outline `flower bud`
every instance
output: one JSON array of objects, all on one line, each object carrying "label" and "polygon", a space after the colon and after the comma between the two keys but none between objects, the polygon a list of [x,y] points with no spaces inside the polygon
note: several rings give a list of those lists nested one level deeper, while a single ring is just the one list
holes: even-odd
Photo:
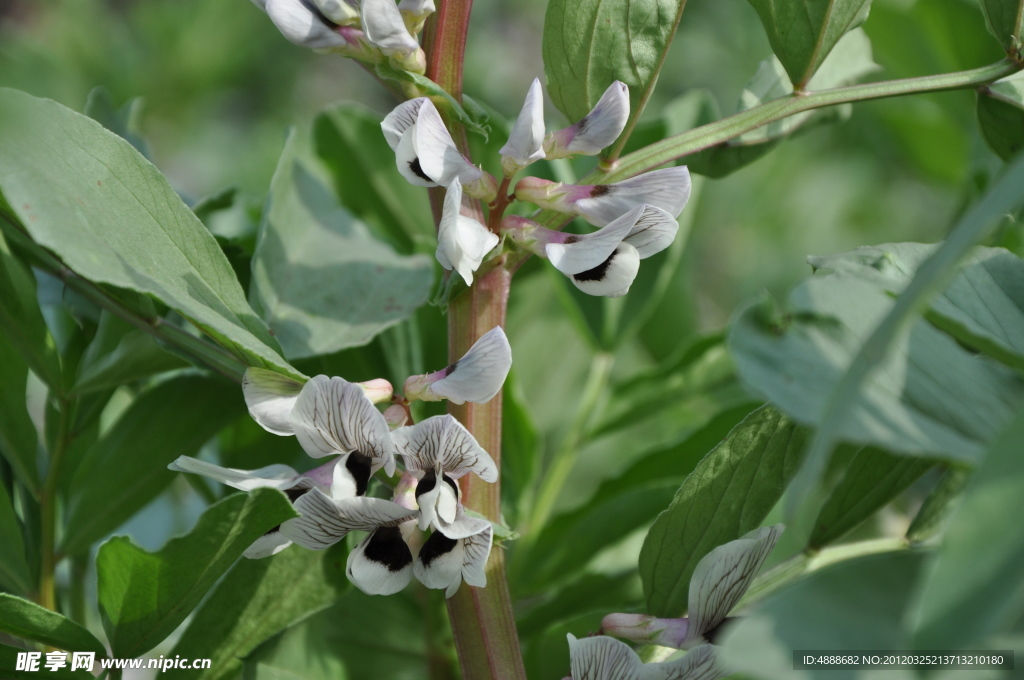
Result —
[{"label": "flower bud", "polygon": [[614,613],[604,617],[601,626],[601,631],[605,634],[643,644],[651,644],[678,649],[682,648],[683,643],[687,640],[688,620],[684,618],[670,619],[663,619],[648,615],[620,613]]}]

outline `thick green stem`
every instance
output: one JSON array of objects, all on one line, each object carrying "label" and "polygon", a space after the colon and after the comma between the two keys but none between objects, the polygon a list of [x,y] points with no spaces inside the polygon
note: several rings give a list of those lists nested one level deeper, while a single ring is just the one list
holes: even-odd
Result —
[{"label": "thick green stem", "polygon": [[41,517],[40,565],[38,589],[38,603],[50,610],[57,611],[56,587],[54,578],[57,561],[56,551],[57,499],[57,489],[60,477],[60,470],[68,447],[71,418],[71,404],[66,400],[60,400],[58,406],[58,424],[53,449],[50,453],[47,473],[40,499]]}]

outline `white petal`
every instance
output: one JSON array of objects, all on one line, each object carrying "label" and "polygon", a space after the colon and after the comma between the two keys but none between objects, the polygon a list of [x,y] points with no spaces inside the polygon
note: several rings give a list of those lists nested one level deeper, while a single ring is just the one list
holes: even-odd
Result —
[{"label": "white petal", "polygon": [[427,587],[433,589],[450,589],[453,585],[457,589],[462,579],[462,572],[464,553],[463,541],[448,538],[436,530],[425,542],[415,560],[413,567],[415,577]]},{"label": "white petal", "polygon": [[428,100],[420,107],[416,124],[412,129],[414,148],[422,172],[439,184],[447,187],[456,177],[465,185],[482,178],[482,171],[471,164],[458,150],[439,113],[433,103]]},{"label": "white petal", "polygon": [[408,12],[417,17],[423,17],[436,11],[434,1],[432,0],[401,0],[398,5],[399,11]]},{"label": "white petal", "polygon": [[458,504],[454,521],[440,521],[434,526],[447,537],[453,539],[460,539],[478,535],[493,529],[489,521],[482,518],[472,517],[466,514],[463,506]]},{"label": "white petal", "polygon": [[688,609],[689,627],[687,635],[688,639],[694,639],[719,625],[726,618],[748,588],[784,530],[783,524],[770,527],[762,527],[738,539],[717,547],[706,555],[698,563],[690,581]]},{"label": "white petal", "polygon": [[370,531],[381,526],[395,526],[414,517],[416,513],[388,500],[363,497],[351,498],[333,501],[318,489],[313,489],[296,500],[293,506],[302,516],[287,521],[281,525],[281,533],[294,542],[306,548],[317,550],[329,547],[353,530]]},{"label": "white petal", "polygon": [[261,559],[271,556],[280,552],[292,544],[292,541],[283,535],[278,529],[262,536],[243,552],[243,556],[250,559]]},{"label": "white petal", "polygon": [[593,269],[570,276],[571,280],[577,288],[586,293],[592,295],[608,297],[619,297],[627,293],[639,269],[640,258],[636,248],[626,243],[621,243],[610,257],[604,262]]},{"label": "white petal", "polygon": [[407,54],[413,52],[419,48],[417,40],[409,33],[401,14],[394,0],[362,0],[362,28],[368,41],[379,48],[386,54],[396,53],[401,54]]},{"label": "white petal", "polygon": [[542,88],[539,79],[535,78],[532,83],[527,94],[524,104],[512,129],[507,144],[501,149],[499,153],[512,159],[519,168],[525,167],[531,163],[544,157],[543,144],[545,131]]},{"label": "white petal", "polygon": [[[493,535],[493,527],[485,520],[476,520],[479,526],[480,522],[485,525],[482,530],[461,540],[464,550],[462,573],[463,580],[469,585],[477,587],[486,587],[486,565],[492,545]],[[455,591],[450,591],[446,596],[450,597]]]},{"label": "white petal", "polygon": [[393,109],[382,121],[381,128],[388,143],[392,150],[396,150],[403,134],[414,125],[420,108],[427,99],[426,97],[420,97],[403,102]]},{"label": "white petal", "polygon": [[313,377],[303,388],[292,413],[292,420],[296,435],[304,450],[314,458],[356,451],[374,460],[374,472],[382,466],[390,477],[394,471],[394,460],[388,425],[381,414],[366,396],[362,388],[339,377],[321,376]]},{"label": "white petal", "polygon": [[724,670],[718,660],[718,656],[713,646],[709,644],[699,646],[687,652],[683,658],[674,661],[647,665],[646,669],[651,670],[650,676],[652,680],[718,680],[731,674]]},{"label": "white petal", "polygon": [[610,85],[592,110],[582,119],[574,125],[554,134],[555,139],[559,141],[561,147],[553,157],[559,157],[565,155],[578,154],[595,155],[615,141],[624,128],[629,116],[629,98],[628,87],[620,81],[616,81]]},{"label": "white petal", "polygon": [[473,218],[460,214],[462,191],[460,179],[454,177],[447,188],[438,235],[438,245],[435,253],[439,262],[444,268],[457,271],[468,285],[472,285],[473,274],[479,267],[483,259],[499,242],[499,237]]},{"label": "white petal", "polygon": [[398,527],[379,528],[365,538],[348,556],[346,572],[350,581],[363,592],[373,595],[388,595],[396,593],[405,588],[411,580],[413,571],[413,556]]},{"label": "white petal", "polygon": [[409,183],[415,186],[430,187],[438,186],[423,170],[414,144],[415,134],[415,125],[403,133],[395,150],[397,168]]},{"label": "white petal", "polygon": [[497,467],[487,452],[480,446],[469,432],[450,414],[428,418],[415,425],[399,428],[392,433],[392,438],[398,454],[403,456],[408,470],[432,470],[439,461],[446,475],[457,479],[471,471],[487,482],[496,482],[498,477]]},{"label": "white petal", "polygon": [[265,7],[266,12],[277,27],[288,40],[300,46],[318,49],[346,45],[346,40],[329,26],[301,0],[268,0]]},{"label": "white petal", "polygon": [[430,391],[456,404],[462,404],[467,401],[475,403],[486,403],[499,393],[511,367],[512,360],[511,349],[504,331],[499,325],[481,336],[465,355],[447,368],[445,377],[429,386]]},{"label": "white petal", "polygon": [[243,376],[242,383],[243,395],[250,414],[256,422],[269,432],[280,435],[295,434],[289,417],[303,385],[301,382],[269,370],[257,368],[248,368]]},{"label": "white petal", "polygon": [[606,636],[588,637],[578,641],[573,635],[568,634],[571,673],[574,680],[646,680],[644,665],[634,651],[626,644]]},{"label": "white petal", "polygon": [[343,455],[334,467],[330,493],[331,498],[336,501],[365,495],[369,480],[373,473],[373,466],[372,459],[357,453]]},{"label": "white petal", "polygon": [[667,212],[658,208],[646,205],[643,213],[624,240],[627,243],[637,249],[640,258],[644,259],[664,250],[670,246],[678,233],[679,225],[677,219]]},{"label": "white petal", "polygon": [[258,488],[271,488],[281,490],[289,489],[297,485],[299,474],[287,465],[277,464],[250,471],[222,467],[184,455],[167,466],[170,470],[201,475],[237,489],[248,491]]},{"label": "white petal", "polygon": [[358,20],[360,15],[358,0],[354,1],[344,0],[313,0],[323,15],[336,24],[343,25],[351,24]]},{"label": "white petal", "polygon": [[681,213],[689,198],[691,191],[691,182],[688,169],[684,166],[652,171],[611,185],[595,185],[590,197],[577,199],[573,204],[575,211],[593,224],[600,226],[604,225],[639,205],[646,204],[662,209],[674,218]]},{"label": "white petal", "polygon": [[644,211],[643,205],[634,208],[595,232],[582,235],[570,235],[565,243],[550,243],[545,246],[545,253],[553,265],[562,272],[570,276],[591,270],[607,261],[634,226]]}]

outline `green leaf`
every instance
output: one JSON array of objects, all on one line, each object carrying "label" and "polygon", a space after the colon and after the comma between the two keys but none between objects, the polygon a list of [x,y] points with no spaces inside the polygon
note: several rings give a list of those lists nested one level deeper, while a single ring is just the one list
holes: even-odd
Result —
[{"label": "green leaf", "polygon": [[[920,319],[899,337],[846,410],[847,416],[837,433],[839,440],[880,446],[895,452],[924,457],[936,457],[970,463],[979,459],[988,441],[1005,426],[1024,394],[1024,383],[1002,365],[964,350],[956,341]],[[822,272],[804,281],[791,294],[784,317],[765,304],[750,306],[733,320],[729,340],[740,374],[754,388],[795,419],[810,426],[820,424],[828,402],[866,338],[894,305],[893,300],[875,284],[845,272]]]},{"label": "green leaf", "polygon": [[791,420],[771,407],[764,406],[752,413],[731,431],[727,437],[705,457],[679,488],[670,506],[656,519],[645,540],[640,555],[639,566],[649,613],[661,617],[679,617],[687,607],[689,582],[699,560],[714,548],[737,538],[758,527],[782,495],[801,458],[805,435]]},{"label": "green leaf", "polygon": [[940,533],[958,502],[970,476],[970,470],[963,467],[955,466],[948,468],[937,485],[926,498],[907,530],[906,539],[914,543],[924,542]]},{"label": "green leaf", "polygon": [[[944,291],[934,297],[927,317],[931,322],[963,343],[1019,369],[1024,369],[1024,260],[1003,249],[978,247],[965,259],[962,267]],[[852,252],[829,256],[808,258],[809,263],[817,269],[840,270],[878,284],[881,289],[889,293],[898,294],[907,286],[922,263],[937,250],[938,246],[912,243],[862,247]]]},{"label": "green leaf", "polygon": [[1007,52],[1019,52],[1024,35],[1024,0],[980,0],[981,5],[989,31],[996,37]]},{"label": "green leaf", "polygon": [[71,483],[66,527],[61,548],[62,552],[76,554],[87,550],[91,544],[110,533],[159,494],[177,475],[166,466],[181,455],[194,455],[205,442],[246,410],[238,386],[223,380],[196,376],[182,376],[166,382],[144,393],[123,413],[116,423],[84,456]]},{"label": "green leaf", "polygon": [[[542,443],[535,424],[524,404],[525,399],[513,368],[508,375],[504,384],[502,400],[502,436],[501,459],[502,498],[504,503],[516,510],[524,492],[533,484],[540,464]],[[514,514],[512,519],[513,523],[519,514]]]},{"label": "green leaf", "polygon": [[[901,624],[913,585],[921,570],[923,556],[919,553],[895,552],[853,559],[809,575],[768,599],[724,632],[722,658],[730,667],[751,677],[766,680],[789,680],[795,677],[823,680],[837,677],[835,669],[793,671],[793,650],[837,650],[910,649],[908,637]],[[863,679],[868,676],[850,673],[843,677]]]},{"label": "green leaf", "polygon": [[39,477],[37,456],[38,444],[36,429],[28,413],[26,395],[29,367],[7,335],[4,326],[0,325],[0,378],[0,452],[11,466],[20,481],[32,492],[39,490]]},{"label": "green leaf", "polygon": [[125,537],[114,537],[101,546],[96,561],[99,607],[102,621],[115,658],[134,658],[151,649],[169,635],[192,611],[213,585],[255,540],[272,528],[287,520],[298,516],[284,495],[276,490],[258,489],[248,494],[234,494],[209,507],[189,534],[171,540],[159,551],[150,554]]},{"label": "green leaf", "polygon": [[21,524],[16,514],[10,497],[4,484],[0,484],[0,545],[4,545],[4,550],[0,552],[0,584],[9,589],[26,595],[31,589],[33,582],[27,562]]},{"label": "green leaf", "polygon": [[977,111],[980,127],[987,144],[1004,160],[1009,160],[1024,148],[1024,73],[1019,73],[978,89]]},{"label": "green leaf", "polygon": [[314,141],[317,154],[331,172],[334,189],[342,204],[379,233],[385,235],[403,252],[413,252],[418,246],[433,252],[436,242],[428,195],[419,187],[414,187],[398,172],[394,155],[380,129],[381,118],[363,107],[352,103],[344,103],[320,111],[314,122]]},{"label": "green leaf", "polygon": [[55,344],[48,330],[36,297],[36,281],[30,269],[13,255],[5,239],[0,234],[0,327],[6,339],[27,362],[35,374],[54,390],[60,390],[62,386],[60,361]]},{"label": "green leaf", "polygon": [[670,44],[685,4],[684,0],[622,0],[618,2],[603,2],[599,0],[550,0],[546,11],[543,36],[543,54],[548,91],[553,103],[572,123],[580,120],[592,109],[606,89],[617,79],[630,87],[631,115],[639,114],[641,97],[656,79],[664,55]]},{"label": "green leaf", "polygon": [[1024,578],[1020,566],[1024,558],[1024,527],[1018,520],[1024,513],[1024,460],[1020,446],[1024,433],[1024,411],[1020,411],[1010,427],[992,444],[981,465],[975,471],[945,533],[943,543],[920,587],[914,614],[915,643],[929,649],[966,648],[991,634],[1010,630],[1024,612]]},{"label": "green leaf", "polygon": [[23,638],[68,651],[92,651],[104,656],[108,653],[104,645],[83,627],[59,614],[27,600],[5,593],[0,593],[0,631]]},{"label": "green leaf", "polygon": [[92,673],[85,670],[70,671],[69,666],[53,671],[46,669],[45,664],[46,658],[44,654],[39,660],[39,668],[34,671],[16,671],[18,655],[25,653],[25,650],[0,644],[0,666],[4,671],[6,680],[38,680],[42,677],[51,678],[55,680],[94,680]]},{"label": "green leaf", "polygon": [[804,89],[829,54],[843,36],[864,20],[869,0],[749,0],[759,15],[766,31],[773,51],[798,89]]},{"label": "green leaf", "polygon": [[818,516],[807,547],[817,550],[838,539],[856,527],[903,492],[932,466],[934,462],[924,459],[894,456],[877,448],[867,447],[859,451],[848,469],[825,503]]},{"label": "green leaf", "polygon": [[188,363],[179,357],[164,350],[151,335],[141,330],[131,330],[122,336],[113,350],[91,363],[84,365],[70,395],[77,396],[112,388],[163,372],[187,367]]},{"label": "green leaf", "polygon": [[35,98],[17,91],[0,89],[0,189],[26,231],[40,245],[56,253],[70,269],[90,280],[153,296],[188,319],[247,364],[302,377],[280,357],[278,344],[248,305],[242,289],[213,236],[183,203],[161,174],[130,145],[95,122],[52,101]]},{"label": "green leaf", "polygon": [[196,613],[185,632],[168,656],[179,655],[185,658],[212,658],[211,668],[200,671],[174,669],[166,676],[167,680],[178,678],[193,680],[219,680],[232,677],[242,668],[242,660],[264,641],[331,605],[348,586],[345,576],[346,552],[342,543],[328,551],[312,551],[294,547],[269,558],[257,560],[239,560]]},{"label": "green leaf", "polygon": [[253,291],[266,320],[283,345],[288,358],[310,357],[365,344],[380,332],[406,318],[425,301],[434,275],[431,259],[421,255],[406,257],[397,255],[389,246],[373,238],[366,227],[339,204],[333,194],[297,159],[297,137],[290,136],[271,184],[270,206],[261,229],[253,261]]}]

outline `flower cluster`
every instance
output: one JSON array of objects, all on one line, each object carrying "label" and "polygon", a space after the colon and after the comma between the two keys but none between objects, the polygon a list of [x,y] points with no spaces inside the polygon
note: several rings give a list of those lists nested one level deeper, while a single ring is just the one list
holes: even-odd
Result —
[{"label": "flower cluster", "polygon": [[252,0],[255,4],[263,9],[286,38],[297,45],[329,52],[336,52],[372,64],[390,61],[399,68],[418,73],[425,71],[425,56],[416,38],[428,16],[435,11],[434,0],[402,0],[396,5],[395,0]]},{"label": "flower cluster", "polygon": [[[436,257],[444,268],[455,271],[471,286],[474,273],[502,240],[546,258],[581,290],[592,295],[616,297],[626,294],[638,272],[640,261],[670,246],[678,231],[677,218],[690,196],[690,179],[687,167],[674,167],[651,172],[613,184],[571,185],[529,176],[517,182],[511,195],[500,195],[519,171],[540,159],[556,159],[579,154],[595,155],[618,139],[629,119],[629,88],[616,80],[584,118],[568,127],[545,136],[543,96],[539,80],[534,80],[505,146],[500,150],[504,175],[502,183],[467,159],[458,149],[432,101],[424,96],[400,104],[383,120],[382,131],[396,155],[397,168],[408,181],[416,186],[445,187],[446,193],[439,229]],[[489,202],[492,210],[501,210],[514,199],[584,219],[600,229],[588,234],[568,234],[546,228],[529,219],[513,215],[503,216],[497,229],[490,229],[475,217],[463,213],[463,195]]]},{"label": "flower cluster", "polygon": [[689,650],[682,658],[670,662],[644,664],[629,646],[610,637],[600,636],[579,640],[569,635],[572,680],[666,680],[716,680],[730,675],[720,665],[714,645],[721,627],[747,590],[784,530],[782,525],[760,528],[712,550],[698,562],[690,582],[687,618],[662,619],[647,615],[623,613],[610,614],[602,620],[602,632],[639,643]]},{"label": "flower cluster", "polygon": [[[387,418],[374,404],[392,400],[392,386],[382,379],[356,384],[339,377],[317,376],[303,383],[265,369],[248,368],[243,381],[243,392],[251,416],[267,431],[283,436],[295,436],[305,452],[313,458],[332,458],[326,463],[302,474],[283,464],[252,470],[237,470],[182,456],[170,466],[173,470],[199,474],[244,491],[260,488],[275,488],[287,494],[299,516],[273,528],[248,548],[244,555],[254,559],[276,554],[293,543],[315,551],[332,546],[353,531],[370,532],[348,556],[347,575],[356,586],[370,594],[392,594],[404,588],[414,576],[430,588],[444,589],[450,598],[464,581],[482,588],[486,582],[484,568],[492,545],[493,529],[489,520],[471,516],[462,505],[458,479],[472,472],[488,483],[497,481],[498,469],[489,455],[454,417],[434,416],[413,425],[404,425],[405,418]],[[499,392],[511,365],[511,351],[503,331],[499,326],[481,337],[464,357],[442,371],[408,378],[411,398],[449,399],[455,403],[488,401]],[[388,477],[396,475],[398,459],[405,465],[391,500],[369,496],[371,478],[382,469]]]}]

